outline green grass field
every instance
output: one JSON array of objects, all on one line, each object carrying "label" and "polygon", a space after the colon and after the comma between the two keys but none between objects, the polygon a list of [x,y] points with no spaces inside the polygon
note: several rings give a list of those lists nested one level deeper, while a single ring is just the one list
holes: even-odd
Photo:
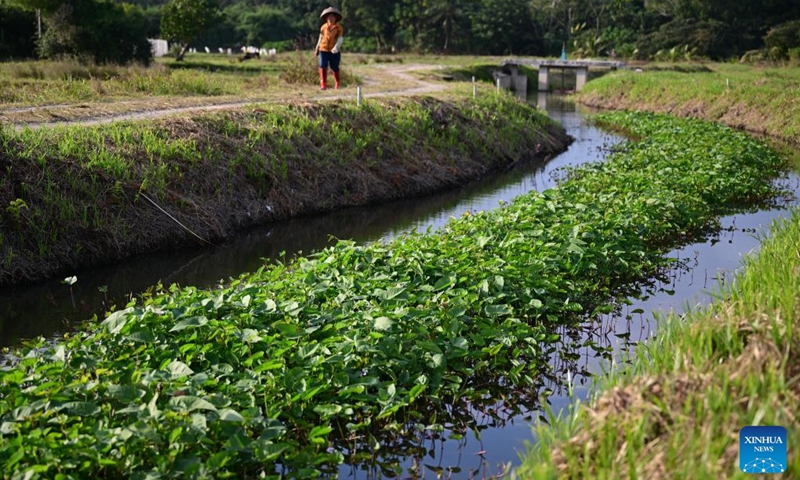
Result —
[{"label": "green grass field", "polygon": [[800,68],[757,67],[737,64],[707,64],[708,72],[696,72],[689,68],[687,72],[646,69],[638,73],[633,70],[621,70],[588,83],[584,91],[576,97],[580,102],[605,108],[653,111],[706,119],[753,132],[770,135],[793,143],[800,143]]}]

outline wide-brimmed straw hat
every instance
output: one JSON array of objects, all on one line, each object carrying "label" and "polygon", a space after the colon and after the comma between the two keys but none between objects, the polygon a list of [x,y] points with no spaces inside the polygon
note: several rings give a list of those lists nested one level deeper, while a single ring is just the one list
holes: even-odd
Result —
[{"label": "wide-brimmed straw hat", "polygon": [[331,14],[332,13],[336,15],[340,21],[343,17],[339,9],[338,9],[334,7],[329,7],[322,11],[322,12],[320,16],[321,19],[324,19],[327,14]]}]

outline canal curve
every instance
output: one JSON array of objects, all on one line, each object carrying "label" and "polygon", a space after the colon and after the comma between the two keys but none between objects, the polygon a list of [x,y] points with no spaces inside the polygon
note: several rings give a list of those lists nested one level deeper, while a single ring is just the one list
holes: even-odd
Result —
[{"label": "canal curve", "polygon": [[[121,307],[132,297],[159,283],[211,287],[269,262],[324,248],[335,239],[352,239],[358,242],[382,241],[411,232],[440,228],[451,218],[470,212],[494,209],[526,192],[554,187],[563,167],[601,160],[622,139],[590,125],[581,109],[557,96],[538,97],[537,102],[576,139],[567,151],[545,163],[517,165],[512,169],[446,192],[422,198],[400,200],[379,206],[357,207],[279,222],[246,231],[222,245],[146,255],[105,267],[73,272],[77,280],[72,284],[57,280],[20,288],[0,289],[0,345],[7,346],[34,336],[56,337],[76,324],[113,306]],[[739,214],[721,219],[722,229],[714,238],[674,250],[669,255],[679,260],[679,266],[663,281],[642,287],[641,295],[614,313],[588,320],[586,325],[559,328],[562,340],[549,354],[552,367],[548,375],[543,375],[537,391],[513,392],[515,401],[503,401],[504,394],[477,409],[472,407],[458,414],[469,417],[470,427],[431,435],[429,431],[389,440],[370,462],[343,466],[333,476],[356,479],[388,477],[381,464],[401,465],[404,475],[457,478],[490,477],[514,467],[527,444],[535,441],[530,425],[542,415],[541,395],[547,393],[549,409],[558,414],[576,399],[587,399],[593,377],[632,346],[655,335],[654,315],[669,311],[679,312],[710,303],[720,284],[741,266],[741,257],[758,249],[760,237],[776,218],[788,217],[788,207],[795,205],[800,181],[794,173],[784,180],[796,197],[775,208]]]}]

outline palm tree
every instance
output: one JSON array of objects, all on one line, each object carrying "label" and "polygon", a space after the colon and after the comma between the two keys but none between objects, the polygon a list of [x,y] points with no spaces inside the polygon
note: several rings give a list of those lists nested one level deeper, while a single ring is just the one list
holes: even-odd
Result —
[{"label": "palm tree", "polygon": [[444,39],[443,50],[446,52],[448,50],[453,32],[461,12],[458,4],[464,2],[459,2],[455,0],[431,0],[426,2],[425,17],[429,23],[437,27],[441,27],[444,35]]}]

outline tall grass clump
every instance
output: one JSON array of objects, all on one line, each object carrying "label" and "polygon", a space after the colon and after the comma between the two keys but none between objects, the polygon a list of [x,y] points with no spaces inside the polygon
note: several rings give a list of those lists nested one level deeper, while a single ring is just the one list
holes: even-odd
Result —
[{"label": "tall grass clump", "polygon": [[[140,476],[311,476],[335,472],[338,463],[373,463],[384,472],[403,473],[399,463],[374,460],[373,452],[416,432],[435,435],[450,427],[463,433],[471,424],[460,415],[496,405],[496,399],[535,390],[549,370],[549,356],[557,327],[608,309],[613,301],[671,265],[664,252],[713,228],[718,214],[769,200],[777,193],[768,177],[779,172],[783,161],[769,149],[731,130],[703,123],[637,114],[604,116],[644,139],[611,156],[606,163],[573,168],[558,188],[523,195],[497,211],[467,214],[437,231],[361,246],[345,241],[289,262],[266,266],[213,290],[174,287],[118,311],[53,345],[36,340],[13,352],[11,365],[0,371],[0,460],[13,475]],[[492,135],[498,125],[512,123],[505,133],[528,128],[516,115],[498,119],[492,101],[518,111],[543,129],[549,124],[518,103],[500,97],[455,114],[444,103],[393,104],[367,111],[371,131],[383,122],[394,124],[384,144],[349,142],[375,164],[360,165],[329,146],[330,155],[304,161],[315,170],[331,162],[339,172],[352,168],[397,171],[397,159],[373,156],[379,152],[420,153],[402,149],[401,139],[421,128],[430,133],[420,137],[442,145],[499,140]],[[251,112],[260,122],[244,122],[237,116],[205,117],[220,138],[247,138],[255,146],[269,141],[278,124],[288,138],[299,138],[305,151],[316,148],[315,138],[294,135],[317,129],[317,121],[346,117],[349,106],[338,110],[298,108],[289,120],[270,112]],[[483,128],[472,137],[454,132],[467,116],[481,117]],[[265,167],[292,158],[288,152],[251,160],[240,154],[237,161]],[[284,164],[288,185],[303,163]],[[440,164],[454,157],[435,157]],[[683,412],[702,407],[688,404]]]},{"label": "tall grass clump", "polygon": [[[297,51],[292,59],[286,65],[278,76],[280,80],[288,84],[314,85],[319,83],[318,64],[318,58],[301,51]],[[343,85],[357,85],[361,83],[360,79],[349,70],[344,64],[341,69],[341,80]],[[329,79],[332,83],[332,74],[329,70]]]}]

